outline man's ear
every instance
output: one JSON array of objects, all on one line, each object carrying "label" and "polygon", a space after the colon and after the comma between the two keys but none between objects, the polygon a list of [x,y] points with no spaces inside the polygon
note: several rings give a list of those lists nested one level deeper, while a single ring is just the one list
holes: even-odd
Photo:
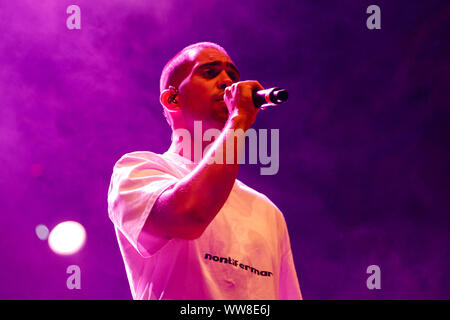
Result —
[{"label": "man's ear", "polygon": [[177,103],[176,99],[169,99],[176,93],[172,90],[170,89],[166,89],[162,91],[160,95],[160,103],[169,111],[177,111],[180,109]]}]

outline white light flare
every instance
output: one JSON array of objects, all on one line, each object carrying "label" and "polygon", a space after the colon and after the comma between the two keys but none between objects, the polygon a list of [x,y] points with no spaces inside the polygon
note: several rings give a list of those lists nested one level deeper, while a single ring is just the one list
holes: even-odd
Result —
[{"label": "white light flare", "polygon": [[48,242],[50,247],[55,253],[63,255],[68,255],[73,254],[80,250],[84,244],[86,239],[86,232],[83,226],[79,223],[75,221],[66,221],[59,224],[52,229],[48,238]]}]

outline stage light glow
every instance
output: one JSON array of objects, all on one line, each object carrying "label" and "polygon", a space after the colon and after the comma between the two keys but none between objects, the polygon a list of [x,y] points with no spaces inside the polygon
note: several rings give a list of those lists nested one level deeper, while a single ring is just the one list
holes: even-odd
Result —
[{"label": "stage light glow", "polygon": [[48,238],[48,242],[50,247],[55,253],[63,255],[68,255],[76,253],[84,245],[86,237],[86,232],[83,226],[79,223],[75,221],[66,221],[61,223],[54,227],[50,234]]}]

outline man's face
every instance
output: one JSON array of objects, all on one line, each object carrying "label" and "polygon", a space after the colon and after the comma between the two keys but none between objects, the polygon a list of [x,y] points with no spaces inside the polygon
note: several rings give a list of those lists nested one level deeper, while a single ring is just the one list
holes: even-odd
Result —
[{"label": "man's face", "polygon": [[192,53],[191,57],[193,62],[191,71],[185,79],[180,83],[179,89],[179,104],[183,112],[184,117],[189,121],[201,120],[211,124],[216,123],[223,126],[228,118],[228,110],[223,98],[225,88],[235,82],[240,81],[240,76],[239,72],[227,54],[214,48],[196,48]]}]

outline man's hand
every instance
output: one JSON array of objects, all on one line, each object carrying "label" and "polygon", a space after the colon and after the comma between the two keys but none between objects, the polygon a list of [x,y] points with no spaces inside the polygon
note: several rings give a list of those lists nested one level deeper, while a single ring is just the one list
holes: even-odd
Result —
[{"label": "man's hand", "polygon": [[255,91],[264,89],[258,81],[240,81],[242,82],[237,82],[226,88],[224,94],[224,100],[227,106],[229,113],[229,120],[236,118],[240,118],[240,119],[245,121],[247,128],[250,128],[256,119],[256,116],[260,108],[257,108],[254,106],[252,94]]}]

